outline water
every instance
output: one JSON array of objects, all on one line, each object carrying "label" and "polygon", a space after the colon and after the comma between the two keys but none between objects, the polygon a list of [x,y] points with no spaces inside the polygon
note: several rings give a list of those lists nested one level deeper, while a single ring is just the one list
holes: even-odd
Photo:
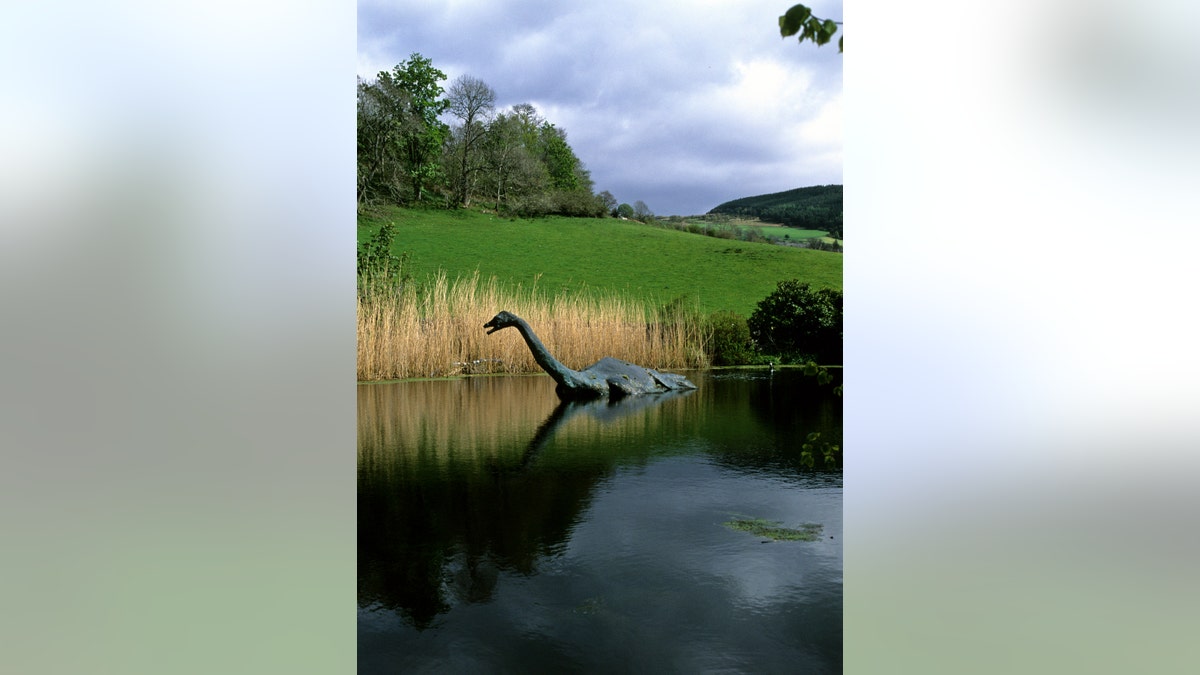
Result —
[{"label": "water", "polygon": [[[841,672],[842,634],[841,472],[816,453],[814,470],[807,467],[801,447],[810,432],[820,432],[817,443],[841,444],[841,399],[794,371],[688,373],[700,389],[679,395],[560,405],[547,376],[509,377],[359,386],[359,557],[358,661],[360,673],[461,672]],[[723,525],[736,517],[823,526],[817,541],[774,541]]]}]

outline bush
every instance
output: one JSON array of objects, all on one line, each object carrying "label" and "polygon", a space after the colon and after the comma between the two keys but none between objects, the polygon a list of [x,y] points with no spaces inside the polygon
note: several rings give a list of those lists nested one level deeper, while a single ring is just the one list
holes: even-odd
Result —
[{"label": "bush", "polygon": [[707,350],[711,363],[718,366],[727,365],[744,365],[752,363],[756,356],[748,325],[745,317],[731,311],[719,311],[710,315],[707,322],[708,333]]},{"label": "bush", "polygon": [[359,247],[357,254],[357,275],[359,294],[364,295],[384,289],[399,289],[409,281],[409,275],[405,269],[409,256],[407,252],[397,257],[391,252],[396,226],[392,223],[387,223],[367,242]]},{"label": "bush", "polygon": [[589,217],[598,218],[603,216],[605,212],[605,205],[600,199],[585,190],[560,190],[551,194],[551,213],[574,217]]},{"label": "bush", "polygon": [[770,241],[765,237],[755,228],[741,227],[737,227],[737,235],[738,239],[745,242],[758,243],[767,243]]},{"label": "bush", "polygon": [[779,282],[776,290],[759,303],[748,321],[749,332],[761,351],[779,355],[783,361],[794,363],[813,361],[822,364],[842,364],[842,292],[830,289],[812,289],[809,284],[794,279]]},{"label": "bush", "polygon": [[542,193],[535,193],[516,197],[509,200],[508,207],[511,212],[520,217],[529,218],[545,216],[553,210],[554,205],[549,195]]}]

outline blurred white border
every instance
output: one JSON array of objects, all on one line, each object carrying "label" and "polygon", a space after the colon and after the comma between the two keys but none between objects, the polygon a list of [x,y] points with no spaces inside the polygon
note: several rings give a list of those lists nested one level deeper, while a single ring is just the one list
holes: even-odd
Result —
[{"label": "blurred white border", "polygon": [[8,7],[0,27],[0,367],[4,375],[0,391],[0,528],[4,533],[0,672],[345,672],[354,668],[354,280],[354,132],[355,8],[351,2],[153,2],[112,3],[49,2]]},{"label": "blurred white border", "polygon": [[1194,304],[1197,205],[1199,51],[1189,33],[1197,10],[1183,3],[867,3],[848,5],[846,67],[846,218],[856,240],[847,256],[846,494],[846,672],[1126,672],[1132,669],[1177,670],[1197,657],[1186,635],[1196,629],[1195,537],[1200,431]]}]

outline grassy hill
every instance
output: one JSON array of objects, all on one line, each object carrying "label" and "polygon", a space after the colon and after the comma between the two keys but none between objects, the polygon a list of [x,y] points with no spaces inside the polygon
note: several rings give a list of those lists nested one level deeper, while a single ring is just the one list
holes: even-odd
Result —
[{"label": "grassy hill", "polygon": [[417,281],[442,270],[452,277],[478,272],[484,279],[494,276],[507,283],[534,286],[551,296],[564,291],[599,295],[617,293],[659,306],[681,297],[697,304],[702,311],[731,310],[749,317],[758,302],[774,290],[779,280],[795,278],[819,287],[842,288],[842,255],[833,253],[710,237],[610,218],[596,219],[556,217],[533,219],[511,219],[469,210],[449,211],[384,207],[358,220],[358,242],[370,238],[387,221],[397,225],[394,253],[411,253],[409,271]]},{"label": "grassy hill", "polygon": [[755,218],[768,222],[780,223],[792,227],[821,230],[833,233],[837,238],[841,239],[843,204],[843,190],[840,184],[799,188],[782,192],[736,199],[714,207],[708,213]]}]

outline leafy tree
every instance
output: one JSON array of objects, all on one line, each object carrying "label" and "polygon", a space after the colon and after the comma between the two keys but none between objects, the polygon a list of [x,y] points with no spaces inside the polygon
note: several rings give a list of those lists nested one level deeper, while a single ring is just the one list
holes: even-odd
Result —
[{"label": "leafy tree", "polygon": [[[785,38],[799,33],[799,42],[809,40],[819,46],[828,43],[837,32],[842,23],[827,19],[821,19],[813,15],[810,8],[801,4],[797,4],[788,9],[785,14],[779,17],[779,24],[781,36]],[[839,35],[838,44],[839,54],[843,51],[842,37]]]},{"label": "leafy tree", "polygon": [[486,131],[485,121],[494,109],[496,94],[485,82],[469,75],[463,75],[455,80],[448,93],[448,108],[451,114],[463,122],[456,133],[454,172],[455,201],[459,206],[469,206],[474,178],[482,166],[479,159],[481,142]]},{"label": "leafy tree", "polygon": [[531,104],[521,104],[514,107],[512,113],[519,131],[519,136],[527,151],[535,156],[542,165],[547,182],[541,193],[529,193],[513,207],[523,215],[532,216],[553,213],[572,216],[602,216],[604,207],[592,192],[593,182],[589,173],[567,142],[565,131],[540,117]]},{"label": "leafy tree", "polygon": [[540,120],[532,106],[525,104],[514,105],[509,113],[499,113],[488,125],[488,129],[483,141],[483,158],[485,168],[481,176],[480,186],[496,203],[498,208],[506,207],[512,210],[522,210],[513,207],[528,200],[532,195],[545,192],[549,183],[549,178],[544,166],[534,151],[537,146],[537,130]]},{"label": "leafy tree", "polygon": [[796,362],[814,361],[824,364],[842,364],[842,292],[826,288],[815,289],[794,279],[778,282],[777,289],[758,304],[748,321],[751,336],[763,352],[778,355],[785,361]]},{"label": "leafy tree", "polygon": [[566,141],[566,132],[545,121],[539,129],[539,136],[542,160],[550,177],[552,187],[559,190],[571,190],[578,189],[581,185],[579,173],[580,162]]},{"label": "leafy tree", "polygon": [[400,130],[401,157],[411,185],[413,198],[418,201],[425,199],[427,191],[442,179],[440,160],[443,145],[449,133],[449,127],[438,119],[450,103],[441,97],[444,90],[438,83],[446,78],[445,73],[433,67],[431,60],[415,52],[409,59],[395,66],[391,72],[380,72],[375,85],[391,100],[401,103],[405,108],[407,123]]},{"label": "leafy tree", "polygon": [[[369,82],[359,80],[358,189],[359,204],[378,198],[400,203],[425,200],[436,190],[450,186],[449,201],[458,206],[469,206],[472,198],[482,195],[494,200],[497,208],[533,217],[553,213],[576,216],[601,216],[617,203],[613,195],[595,196],[591,175],[567,142],[566,132],[541,117],[533,106],[525,102],[493,117],[496,94],[485,82],[470,76],[457,77],[446,97],[439,82],[446,78],[429,60],[415,53],[407,60]],[[461,123],[452,129],[438,118],[447,111]]]},{"label": "leafy tree", "polygon": [[525,216],[534,216],[556,213],[568,215],[603,215],[604,206],[591,191],[593,184],[589,174],[566,141],[566,132],[541,117],[532,105],[523,103],[512,107],[509,113],[497,115],[488,128],[486,147],[487,170],[483,181],[490,196],[494,196],[498,205]]},{"label": "leafy tree", "polygon": [[626,203],[621,203],[616,209],[613,215],[620,218],[631,219],[635,218],[635,214],[634,207]]},{"label": "leafy tree", "polygon": [[523,136],[521,140],[524,145],[531,150],[537,147],[540,127],[546,122],[531,103],[520,103],[512,106],[511,111],[522,131]]}]

